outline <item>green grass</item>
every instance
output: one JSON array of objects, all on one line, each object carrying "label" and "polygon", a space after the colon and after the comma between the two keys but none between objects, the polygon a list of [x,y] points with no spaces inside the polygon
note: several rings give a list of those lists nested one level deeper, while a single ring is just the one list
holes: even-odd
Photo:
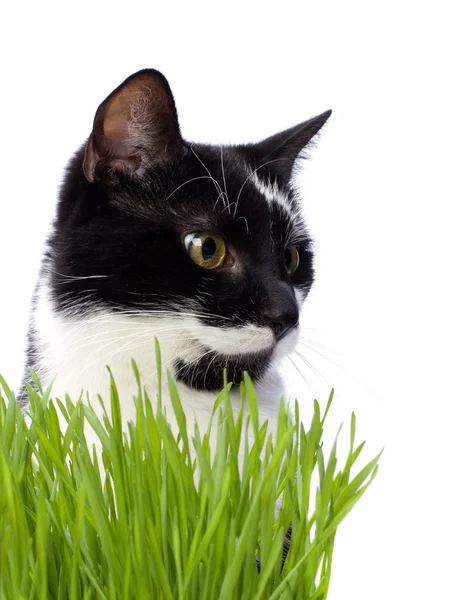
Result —
[{"label": "green grass", "polygon": [[[300,421],[297,404],[293,416],[284,402],[280,402],[275,440],[267,431],[267,423],[259,423],[257,398],[251,380],[246,376],[240,392],[250,417],[245,416],[243,406],[234,417],[227,386],[217,399],[213,418],[219,424],[215,453],[210,452],[208,431],[199,431],[196,424],[186,422],[174,382],[169,376],[169,388],[180,433],[176,439],[166,419],[160,392],[155,400],[145,396],[139,382],[135,421],[124,434],[121,427],[120,404],[114,381],[111,387],[111,420],[106,416],[101,423],[90,406],[49,398],[50,390],[36,392],[29,389],[31,421],[27,425],[6,383],[0,379],[0,535],[0,596],[1,600],[42,599],[155,599],[180,600],[288,599],[319,600],[327,598],[336,529],[363,494],[377,472],[378,456],[354,475],[355,465],[364,444],[355,445],[355,416],[351,418],[349,447],[342,467],[338,469],[337,442],[325,458],[322,441],[325,420],[333,393],[323,414],[315,401],[308,432]],[[87,445],[82,431],[85,421],[95,429],[103,449],[101,455]],[[292,525],[291,548],[281,570],[284,535]],[[58,412],[62,412],[68,424],[65,431],[60,431]],[[253,431],[253,443],[249,443],[249,430]],[[281,499],[279,513],[276,509],[276,500]],[[262,570],[257,569],[257,556]]]}]

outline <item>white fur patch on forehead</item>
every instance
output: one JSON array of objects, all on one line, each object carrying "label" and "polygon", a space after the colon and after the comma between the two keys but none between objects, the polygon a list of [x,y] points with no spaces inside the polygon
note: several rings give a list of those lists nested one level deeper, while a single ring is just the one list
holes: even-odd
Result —
[{"label": "white fur patch on forehead", "polygon": [[283,212],[288,222],[288,230],[286,240],[286,244],[295,244],[304,239],[306,226],[303,211],[300,205],[294,203],[287,193],[280,188],[276,181],[267,181],[261,178],[255,171],[250,174],[250,180],[259,192],[265,199],[270,208],[275,205]]},{"label": "white fur patch on forehead", "polygon": [[263,195],[269,205],[275,204],[286,212],[290,217],[294,211],[291,201],[287,193],[281,190],[274,179],[274,182],[261,179],[256,172],[252,172],[250,176],[250,180],[255,186],[261,195]]}]

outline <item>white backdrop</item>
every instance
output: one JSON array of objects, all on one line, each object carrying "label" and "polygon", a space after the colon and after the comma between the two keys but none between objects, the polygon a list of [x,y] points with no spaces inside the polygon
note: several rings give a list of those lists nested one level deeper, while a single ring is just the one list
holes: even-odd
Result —
[{"label": "white backdrop", "polygon": [[457,233],[459,195],[457,174],[459,134],[457,76],[457,22],[451,1],[328,2],[199,2],[117,2],[31,3],[4,3],[0,17],[1,103],[0,370],[12,385],[20,379],[29,304],[43,241],[66,160],[89,133],[97,104],[129,74],[148,65],[164,72],[174,93],[185,138],[216,143],[254,141],[330,108],[335,112],[300,178],[310,226],[317,243],[317,282],[304,310],[304,335],[314,342],[305,356],[312,366],[303,366],[306,382],[298,381],[298,394],[307,412],[312,395],[324,402],[332,384],[338,391],[329,430],[356,411],[359,437],[369,441],[368,457],[385,446],[378,477],[338,533],[330,600],[459,598],[459,586],[455,572],[458,563],[457,438],[459,300],[458,285],[459,243]]}]

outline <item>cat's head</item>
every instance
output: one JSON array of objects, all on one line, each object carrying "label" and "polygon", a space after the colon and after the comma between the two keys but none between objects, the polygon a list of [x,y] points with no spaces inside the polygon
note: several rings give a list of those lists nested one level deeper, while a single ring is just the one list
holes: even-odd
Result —
[{"label": "cat's head", "polygon": [[294,163],[328,119],[329,111],[258,143],[228,147],[192,144],[181,137],[173,96],[165,77],[155,70],[144,70],[129,77],[98,108],[89,140],[71,162],[61,193],[53,242],[52,290],[58,310],[84,315],[96,309],[152,318],[152,335],[176,340],[175,368],[178,378],[191,386],[211,390],[221,387],[223,366],[228,368],[229,378],[238,381],[245,369],[256,379],[264,373],[274,356],[291,351],[297,339],[299,312],[313,282],[313,253],[300,206],[291,184]]}]

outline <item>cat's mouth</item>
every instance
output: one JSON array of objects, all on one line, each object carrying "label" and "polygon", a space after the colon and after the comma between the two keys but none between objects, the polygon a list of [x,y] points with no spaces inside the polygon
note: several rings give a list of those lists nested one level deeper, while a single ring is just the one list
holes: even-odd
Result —
[{"label": "cat's mouth", "polygon": [[187,351],[187,357],[178,359],[175,363],[175,373],[176,379],[195,389],[214,391],[220,390],[223,385],[223,372],[226,368],[228,380],[238,385],[242,380],[244,372],[248,373],[255,383],[260,380],[274,362],[278,362],[295,349],[300,330],[297,326],[278,342],[270,328],[251,325],[238,328],[223,328],[203,326],[204,334],[191,343],[192,352]]}]

